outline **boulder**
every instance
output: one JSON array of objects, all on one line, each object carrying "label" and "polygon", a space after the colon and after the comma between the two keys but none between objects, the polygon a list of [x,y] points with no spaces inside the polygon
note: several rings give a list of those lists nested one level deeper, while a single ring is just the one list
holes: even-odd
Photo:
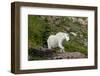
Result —
[{"label": "boulder", "polygon": [[54,59],[77,59],[82,58],[86,58],[88,57],[83,54],[79,52],[66,52],[64,53],[60,53],[56,54],[56,56],[51,57]]},{"label": "boulder", "polygon": [[32,48],[31,55],[35,56],[44,57],[52,57],[55,51],[51,49],[46,48],[36,49]]}]

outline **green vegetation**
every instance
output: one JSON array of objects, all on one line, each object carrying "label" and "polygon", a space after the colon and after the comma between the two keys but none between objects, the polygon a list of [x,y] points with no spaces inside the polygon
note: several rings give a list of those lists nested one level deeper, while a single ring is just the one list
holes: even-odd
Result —
[{"label": "green vegetation", "polygon": [[[87,55],[87,43],[88,39],[87,41],[88,34],[87,25],[88,21],[87,23],[87,18],[85,17],[75,17],[59,16],[45,16],[33,15],[29,15],[28,18],[28,46],[29,56],[32,58],[28,60],[37,60],[46,59],[43,57],[32,56],[31,51],[33,51],[29,49],[34,48],[38,49],[41,48],[46,48],[47,46],[47,41],[48,37],[52,34],[55,34],[59,32],[66,32],[70,34],[70,41],[66,42],[65,40],[63,44],[66,52],[68,51],[69,52],[76,52],[74,51],[80,52],[86,55]],[[70,32],[73,32],[77,34],[77,36],[73,36]]]}]

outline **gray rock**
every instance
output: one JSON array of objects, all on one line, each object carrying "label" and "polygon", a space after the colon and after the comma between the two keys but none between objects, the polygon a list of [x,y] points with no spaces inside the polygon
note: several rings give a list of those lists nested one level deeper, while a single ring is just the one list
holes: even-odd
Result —
[{"label": "gray rock", "polygon": [[53,57],[53,59],[74,59],[81,58],[85,58],[87,57],[83,54],[79,52],[68,52],[64,53],[60,53]]}]

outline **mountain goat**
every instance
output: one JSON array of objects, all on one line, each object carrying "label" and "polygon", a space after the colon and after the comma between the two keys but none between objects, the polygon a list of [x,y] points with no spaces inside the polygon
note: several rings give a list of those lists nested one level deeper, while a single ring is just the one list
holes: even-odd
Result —
[{"label": "mountain goat", "polygon": [[48,49],[50,49],[58,47],[60,48],[60,52],[66,52],[64,50],[64,46],[62,44],[63,40],[69,41],[69,34],[67,33],[59,32],[55,35],[50,35],[47,41],[48,47]]}]

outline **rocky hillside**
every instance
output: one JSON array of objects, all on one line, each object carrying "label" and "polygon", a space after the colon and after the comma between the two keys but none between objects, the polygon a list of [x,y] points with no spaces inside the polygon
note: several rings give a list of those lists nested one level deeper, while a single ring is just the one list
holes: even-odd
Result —
[{"label": "rocky hillside", "polygon": [[[87,30],[88,32],[87,26],[88,28],[88,18],[84,17],[75,17],[59,16],[43,16],[37,15],[39,16],[35,15],[29,15],[28,18],[28,46],[29,50],[28,50],[30,53],[30,48],[34,48],[36,49],[43,48],[47,48],[47,40],[50,35],[55,34],[58,32],[66,32],[70,34],[70,40],[71,41],[67,42],[65,40],[63,44],[66,52],[79,52],[85,54],[83,55],[87,55],[87,41],[88,41],[87,39],[88,35]],[[76,34],[78,36],[76,36],[72,34]],[[56,49],[60,49],[58,48],[53,48]],[[31,53],[28,54],[31,55]]]}]

